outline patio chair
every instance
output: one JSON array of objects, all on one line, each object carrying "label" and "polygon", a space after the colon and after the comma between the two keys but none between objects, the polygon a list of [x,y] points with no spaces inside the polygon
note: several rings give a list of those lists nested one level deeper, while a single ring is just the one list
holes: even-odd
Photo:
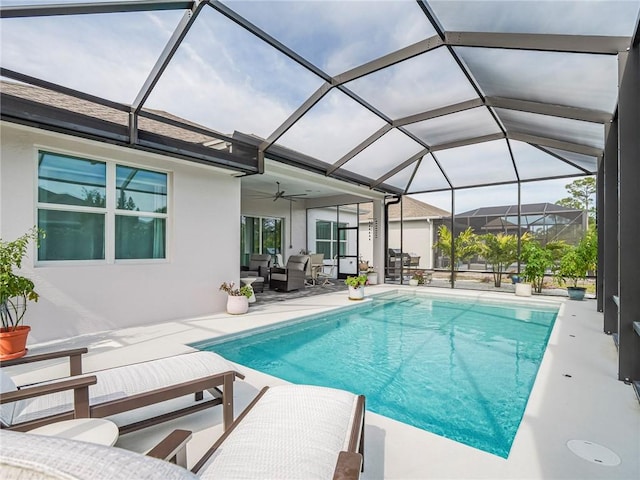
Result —
[{"label": "patio chair", "polygon": [[334,278],[337,261],[337,255],[334,257],[330,266],[330,270],[327,272],[324,271],[324,268],[317,273],[317,278],[322,281],[321,286],[329,285],[333,285],[330,280]]},{"label": "patio chair", "polygon": [[317,275],[322,266],[324,258],[324,253],[313,253],[309,255],[310,260],[307,264],[306,273],[306,279],[307,285],[315,286],[317,283]]},{"label": "patio chair", "polygon": [[233,383],[236,377],[244,378],[231,363],[213,352],[195,352],[93,372],[88,375],[82,375],[81,355],[87,352],[85,348],[28,356],[19,359],[3,362],[1,367],[66,357],[70,358],[70,377],[21,387],[17,386],[5,371],[1,368],[0,427],[12,430],[26,431],[51,423],[75,418],[98,417],[107,417],[119,426],[120,434],[124,434],[214,406],[222,404],[224,428],[228,427],[233,420]]},{"label": "patio chair", "polygon": [[281,291],[286,292],[305,288],[305,282],[307,266],[311,258],[308,255],[291,255],[287,262],[286,268],[271,268],[270,288]]},{"label": "patio chair", "polygon": [[8,446],[0,451],[0,466],[3,480],[23,478],[30,473],[35,478],[44,471],[54,478],[101,479],[118,480],[134,478],[139,479],[222,479],[247,478],[310,479],[357,479],[362,471],[363,459],[365,399],[345,391],[316,386],[284,385],[271,388],[266,387],[192,469],[197,476],[185,469],[157,458],[173,461],[186,467],[186,446],[192,432],[177,429],[144,456],[125,450],[59,438],[4,431],[0,433],[1,444]]},{"label": "patio chair", "polygon": [[[271,255],[267,254],[251,254],[248,266],[241,266],[240,277],[260,277],[264,279],[268,277],[272,259]],[[264,291],[264,280],[261,281],[263,282],[257,281],[253,284],[254,288],[260,287],[260,291]]]}]

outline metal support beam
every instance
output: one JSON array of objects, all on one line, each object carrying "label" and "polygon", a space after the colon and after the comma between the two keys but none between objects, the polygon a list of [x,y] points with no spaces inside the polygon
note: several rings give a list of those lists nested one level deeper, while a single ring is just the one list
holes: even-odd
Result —
[{"label": "metal support beam", "polygon": [[116,102],[66,87],[5,68],[0,68],[0,76],[12,79],[17,81],[49,90],[73,97],[79,99],[105,106],[106,107],[125,112],[130,111],[130,106]]},{"label": "metal support beam", "polygon": [[332,86],[327,83],[323,83],[303,104],[299,107],[274,131],[260,146],[260,150],[265,150],[274,143],[306,113],[331,90]]},{"label": "metal support beam", "polygon": [[480,32],[445,32],[445,43],[450,46],[460,46],[531,50],[576,53],[605,54],[617,55],[620,51],[625,51],[628,47],[631,40],[627,37],[545,34]]},{"label": "metal support beam", "polygon": [[[602,155],[602,150],[597,148],[550,138],[537,136],[518,132],[508,132],[507,137],[511,139],[544,146],[550,147],[594,157],[598,157]],[[595,175],[595,170],[590,173]]]},{"label": "metal support beam", "polygon": [[190,9],[195,2],[193,0],[189,1],[163,0],[132,0],[130,1],[122,1],[70,3],[63,3],[51,5],[30,5],[24,6],[20,5],[0,7],[0,18],[40,17],[45,16],[76,15],[149,11]]},{"label": "metal support beam", "polygon": [[501,97],[485,97],[485,104],[492,107],[553,116],[602,124],[610,122],[613,115],[607,112],[575,107],[523,100]]},{"label": "metal support beam", "polygon": [[334,78],[333,85],[343,84],[374,72],[388,67],[405,60],[427,52],[443,45],[443,42],[439,36],[433,36],[371,61],[336,76]]},{"label": "metal support beam", "polygon": [[[640,47],[636,45],[628,53],[624,75],[620,81],[618,108],[619,155],[618,230],[618,291],[619,297],[618,320],[618,348],[619,364],[618,379],[625,381],[640,381],[640,336],[634,331],[633,322],[640,321],[640,284],[638,280],[638,267],[640,263],[640,249],[637,242],[640,237],[640,189],[637,184],[640,177],[640,137],[638,133],[640,129]],[[624,61],[624,55],[620,55],[619,61]]]},{"label": "metal support beam", "polygon": [[[598,163],[598,170],[596,178],[596,221],[598,249],[597,252],[596,281],[596,303],[598,312],[604,312],[603,304],[604,282],[603,276],[604,272],[603,264],[604,260],[604,227],[601,225],[605,222],[602,217],[604,213],[604,156]],[[605,139],[608,139],[610,127],[606,127]]]},{"label": "metal support beam", "polygon": [[249,21],[221,2],[217,0],[207,0],[212,8],[251,33],[272,47],[276,49],[310,71],[314,73],[330,84],[332,80],[330,75],[314,65],[301,56]]},{"label": "metal support beam", "polygon": [[482,106],[485,105],[481,99],[473,99],[467,101],[432,110],[394,120],[392,124],[396,127],[402,126],[427,120],[434,118],[459,112]]},{"label": "metal support beam", "polygon": [[392,129],[391,125],[385,125],[379,129],[349,152],[331,166],[328,170],[326,174],[330,175],[336,170],[384,135]]},{"label": "metal support beam", "polygon": [[496,140],[504,139],[505,137],[501,132],[493,134],[461,140],[433,146],[429,149],[433,152],[438,151],[464,146]]},{"label": "metal support beam", "polygon": [[185,13],[168,41],[150,73],[132,104],[132,110],[136,116],[142,108],[144,103],[159,80],[178,48],[190,29],[204,5],[208,4],[208,0],[194,2],[193,8]]},{"label": "metal support beam", "polygon": [[395,175],[399,172],[405,169],[405,168],[421,159],[423,156],[429,153],[428,149],[424,149],[411,157],[394,168],[388,172],[384,175],[380,177],[374,182],[371,184],[371,188],[374,188],[379,185],[383,183],[388,179]]},{"label": "metal support beam", "polygon": [[563,162],[581,171],[586,175],[592,175],[592,172],[576,163],[575,163],[552,151],[539,145],[531,145],[549,155],[554,157]]}]

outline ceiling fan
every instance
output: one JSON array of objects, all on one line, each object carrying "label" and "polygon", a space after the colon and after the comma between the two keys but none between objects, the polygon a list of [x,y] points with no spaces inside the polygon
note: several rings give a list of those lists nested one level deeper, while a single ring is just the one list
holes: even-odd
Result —
[{"label": "ceiling fan", "polygon": [[261,198],[272,198],[274,202],[280,199],[285,199],[294,202],[296,201],[295,198],[307,195],[306,193],[296,194],[286,194],[285,190],[280,190],[280,182],[276,182],[277,186],[277,190],[275,194],[266,196]]}]

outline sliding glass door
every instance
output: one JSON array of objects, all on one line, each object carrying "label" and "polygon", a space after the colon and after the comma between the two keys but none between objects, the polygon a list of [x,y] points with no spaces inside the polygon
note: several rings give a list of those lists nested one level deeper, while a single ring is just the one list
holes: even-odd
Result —
[{"label": "sliding glass door", "polygon": [[252,253],[265,254],[271,254],[275,259],[275,255],[282,253],[282,236],[283,219],[272,217],[257,217],[241,216],[241,265],[246,266],[249,264],[249,258]]}]

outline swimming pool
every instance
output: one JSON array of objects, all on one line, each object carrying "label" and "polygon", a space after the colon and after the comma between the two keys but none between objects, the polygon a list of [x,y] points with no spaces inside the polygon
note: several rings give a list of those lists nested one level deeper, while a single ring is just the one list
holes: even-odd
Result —
[{"label": "swimming pool", "polygon": [[473,299],[394,291],[373,297],[370,302],[257,330],[214,339],[193,345],[200,349],[214,351],[235,362],[291,382],[335,387],[366,395],[368,409],[377,413],[505,458],[507,457],[520,422],[558,310],[557,304],[509,304]]}]

